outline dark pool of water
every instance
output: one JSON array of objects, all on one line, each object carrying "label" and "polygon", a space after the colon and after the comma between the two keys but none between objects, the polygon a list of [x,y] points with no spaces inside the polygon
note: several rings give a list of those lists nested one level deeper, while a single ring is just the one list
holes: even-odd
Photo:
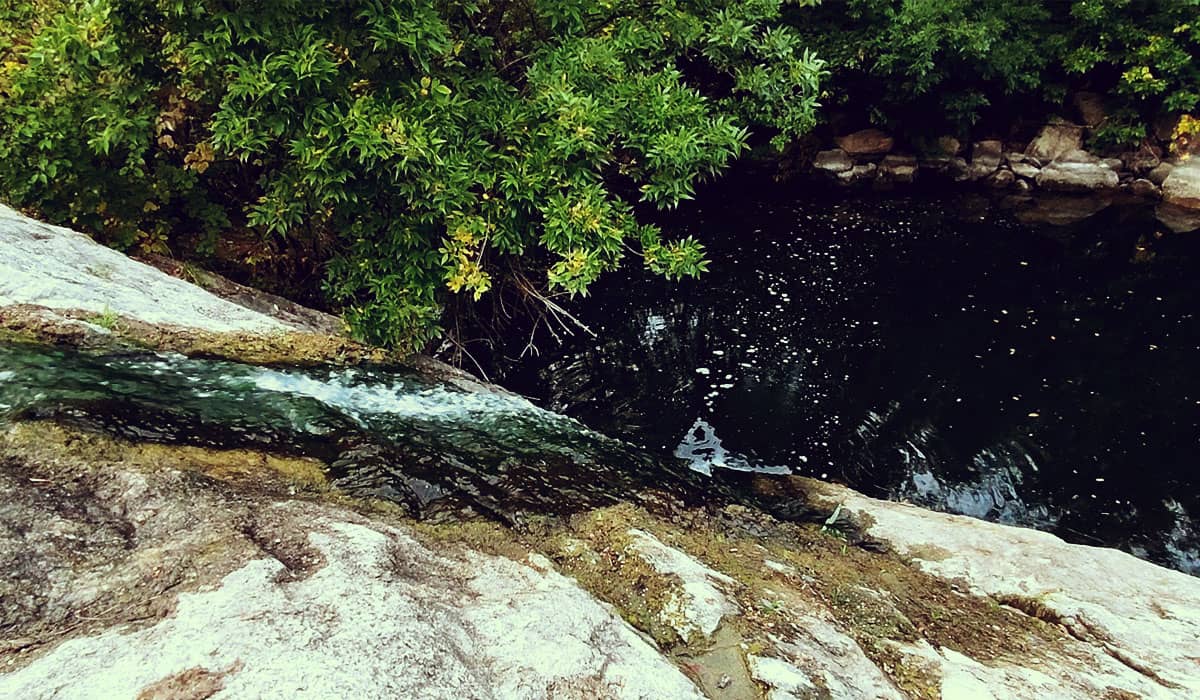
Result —
[{"label": "dark pool of water", "polygon": [[709,246],[713,270],[698,281],[672,285],[639,272],[615,274],[570,307],[598,336],[577,335],[560,348],[548,342],[507,369],[504,382],[599,430],[687,460],[700,472],[723,468],[787,471],[839,480],[871,493],[974,516],[1050,530],[1072,541],[1115,546],[1192,573],[1200,573],[1200,479],[1200,320],[1200,235],[1170,234],[1145,210],[1114,207],[1067,227],[1026,226],[984,201],[894,197],[822,198],[764,186],[752,192],[712,190],[669,225],[697,235]]}]

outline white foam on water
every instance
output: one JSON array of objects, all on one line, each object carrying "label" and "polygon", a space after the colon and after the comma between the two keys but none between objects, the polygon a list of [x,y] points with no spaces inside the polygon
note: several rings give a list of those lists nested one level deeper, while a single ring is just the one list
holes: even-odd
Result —
[{"label": "white foam on water", "polygon": [[784,466],[763,466],[753,465],[742,456],[732,453],[725,449],[713,426],[698,417],[675,450],[674,455],[678,458],[686,460],[690,469],[710,477],[714,468],[770,474],[792,474],[791,469]]},{"label": "white foam on water", "polygon": [[326,380],[316,379],[307,375],[264,369],[251,376],[254,385],[262,390],[309,397],[356,417],[368,414],[386,414],[425,419],[463,419],[481,415],[510,415],[526,413],[541,413],[541,410],[523,398],[499,393],[452,391],[440,386],[418,388],[399,382],[367,384],[351,384],[347,381],[354,376],[352,372]]}]

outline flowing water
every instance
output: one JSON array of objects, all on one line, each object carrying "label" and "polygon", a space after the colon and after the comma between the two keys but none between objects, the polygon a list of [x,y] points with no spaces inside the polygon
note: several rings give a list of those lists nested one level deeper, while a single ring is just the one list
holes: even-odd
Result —
[{"label": "flowing water", "polygon": [[1113,208],[1067,228],[1022,224],[984,200],[877,198],[825,200],[763,187],[757,193],[709,191],[698,206],[671,219],[680,230],[695,233],[709,246],[713,270],[697,282],[672,284],[635,272],[611,277],[570,309],[595,332],[508,366],[504,382],[601,431],[687,461],[698,474],[724,469],[798,473],[844,482],[877,496],[912,501],[932,508],[1053,531],[1074,542],[1116,546],[1185,571],[1200,573],[1200,478],[1200,323],[1194,314],[1200,306],[1200,235],[1169,234],[1146,210]]},{"label": "flowing water", "polygon": [[177,355],[95,355],[28,345],[0,345],[0,420],[50,419],[131,439],[218,447],[246,447],[320,458],[330,465],[334,484],[352,493],[400,502],[420,517],[455,517],[466,509],[512,522],[531,512],[559,512],[610,504],[651,488],[688,503],[698,497],[698,479],[684,469],[587,429],[571,419],[542,410],[521,397],[497,391],[474,391],[409,370],[395,368],[289,369],[255,367],[229,362],[190,359]]}]

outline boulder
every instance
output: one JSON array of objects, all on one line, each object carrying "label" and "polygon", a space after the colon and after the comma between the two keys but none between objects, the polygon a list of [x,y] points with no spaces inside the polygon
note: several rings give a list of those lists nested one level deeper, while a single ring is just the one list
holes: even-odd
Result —
[{"label": "boulder", "polygon": [[1161,158],[1152,150],[1145,148],[1134,151],[1130,151],[1122,154],[1121,157],[1124,167],[1138,175],[1145,175],[1161,164]]},{"label": "boulder", "polygon": [[1105,161],[1084,149],[1078,148],[1066,151],[1059,155],[1055,160],[1059,162],[1074,163],[1103,164],[1108,165]]},{"label": "boulder", "polygon": [[134,260],[75,231],[38,222],[0,204],[0,328],[28,338],[95,349],[113,349],[131,345],[163,351],[268,364],[352,363],[383,360],[383,351],[362,345],[344,335],[342,320],[237,284],[206,271],[191,269],[174,261],[156,259],[153,266]]},{"label": "boulder", "polygon": [[971,179],[972,173],[971,167],[965,159],[960,156],[949,161],[946,168],[945,173],[951,177],[956,182],[962,182]]},{"label": "boulder", "polygon": [[1194,158],[1186,161],[1175,167],[1165,179],[1162,184],[1163,201],[1180,207],[1194,209],[1200,209],[1200,158]]},{"label": "boulder", "polygon": [[1074,94],[1072,100],[1074,106],[1081,123],[1090,128],[1095,128],[1103,122],[1106,116],[1106,112],[1102,96],[1093,92],[1082,91]]},{"label": "boulder", "polygon": [[1016,178],[1012,170],[1005,169],[1000,169],[987,178],[987,184],[996,189],[1006,189],[1013,185]]},{"label": "boulder", "polygon": [[1157,198],[1161,196],[1161,192],[1160,188],[1148,179],[1137,179],[1130,183],[1129,188],[1130,192],[1136,196],[1147,198]]},{"label": "boulder", "polygon": [[1155,184],[1161,186],[1174,168],[1174,164],[1167,162],[1161,162],[1146,174],[1146,178]]},{"label": "boulder", "polygon": [[998,140],[983,140],[975,143],[972,150],[972,159],[970,165],[969,178],[973,180],[984,178],[996,172],[1003,160],[1003,143]]},{"label": "boulder", "polygon": [[979,162],[994,163],[998,166],[1003,158],[1003,143],[998,140],[981,140],[974,144],[972,150],[972,162]]},{"label": "boulder", "polygon": [[[42,650],[14,667],[15,656],[0,651],[0,698],[205,698],[221,690],[221,697],[401,698],[546,697],[702,698],[696,686],[652,643],[543,556],[530,552],[510,558],[424,540],[411,523],[311,498],[323,488],[321,465],[307,465],[305,482],[296,482],[297,466],[274,472],[259,454],[162,446],[138,447],[35,425],[0,432],[0,484],[6,495],[0,514],[0,551],[23,554],[0,574],[6,626]],[[73,483],[70,491],[39,494],[26,477]],[[202,682],[215,688],[209,694],[154,694],[172,685],[194,688]]]},{"label": "boulder", "polygon": [[918,163],[916,157],[909,155],[892,155],[885,156],[879,165],[879,177],[883,180],[894,183],[910,183],[915,180],[918,170]]},{"label": "boulder", "polygon": [[862,183],[874,179],[877,171],[877,166],[873,163],[855,165],[852,169],[837,174],[838,181],[845,185],[852,185]]},{"label": "boulder", "polygon": [[0,697],[42,699],[255,697],[590,698],[754,698],[760,681],[771,696],[902,700],[918,688],[922,697],[1090,700],[1099,697],[1196,697],[1200,673],[1196,666],[1200,580],[1110,550],[1068,544],[1052,535],[867,498],[844,487],[809,480],[761,477],[757,482],[809,507],[834,529],[877,543],[870,550],[835,540],[820,527],[782,523],[746,506],[686,509],[665,518],[627,504],[579,513],[522,535],[482,522],[419,524],[329,491],[321,463],[249,451],[131,443],[38,422],[0,430],[0,545],[19,553],[0,574],[8,646],[0,653]]},{"label": "boulder", "polygon": [[[1031,530],[1003,530],[1010,539],[1001,546],[995,535],[1003,526],[953,515],[923,514],[914,506],[870,500],[838,485],[813,487],[827,508],[839,507],[842,516],[864,525],[866,535],[913,559],[925,571],[960,582],[965,590],[989,595],[1063,626],[1078,640],[1091,640],[1104,656],[1135,677],[1150,682],[1144,691],[1151,697],[1198,697],[1200,686],[1200,579],[1145,563],[1122,551],[1068,544],[1048,533]],[[1068,697],[1072,691],[1047,685],[1043,697]],[[931,522],[939,518],[964,525],[945,532]],[[996,686],[975,673],[970,674],[994,689],[991,697],[1012,697],[994,692]],[[982,694],[965,694],[954,697],[990,697]]]},{"label": "boulder", "polygon": [[1156,219],[1174,233],[1189,233],[1200,229],[1200,209],[1187,208],[1164,202],[1157,205],[1155,212]]},{"label": "boulder", "polygon": [[1047,163],[1054,160],[1067,153],[1080,149],[1082,145],[1083,128],[1077,125],[1064,123],[1045,125],[1024,152],[1028,155],[1036,158],[1042,163]]},{"label": "boulder", "polygon": [[838,146],[852,157],[866,156],[875,156],[884,155],[892,151],[894,144],[894,138],[877,129],[864,129],[835,139]]},{"label": "boulder", "polygon": [[1011,163],[1010,167],[1014,174],[1023,178],[1034,180],[1041,169],[1029,163],[1023,162],[1019,162],[1017,163]]},{"label": "boulder", "polygon": [[964,157],[934,156],[926,155],[918,158],[918,166],[921,171],[943,177],[949,178],[957,182],[965,181],[969,176],[970,168],[968,163]]},{"label": "boulder", "polygon": [[852,169],[854,165],[853,161],[844,150],[838,148],[818,152],[814,158],[812,165],[814,169],[828,173],[835,174],[841,173]]},{"label": "boulder", "polygon": [[1084,193],[1112,189],[1118,186],[1119,178],[1116,172],[1103,163],[1077,162],[1066,162],[1056,161],[1040,170],[1035,179],[1036,183],[1044,189],[1054,191]]}]

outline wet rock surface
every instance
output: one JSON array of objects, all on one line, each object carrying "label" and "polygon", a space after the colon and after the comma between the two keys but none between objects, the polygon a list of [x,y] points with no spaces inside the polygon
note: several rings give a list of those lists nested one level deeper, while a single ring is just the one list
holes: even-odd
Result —
[{"label": "wet rock surface", "polygon": [[49,349],[35,344],[0,344],[0,421],[27,418],[46,418],[135,440],[219,448],[273,449],[324,461],[336,486],[349,494],[390,499],[415,517],[437,519],[473,512],[516,523],[531,513],[564,512],[640,498],[645,491],[693,502],[709,497],[708,489],[698,487],[699,476],[682,466],[658,460],[630,445],[600,435],[561,415],[542,410],[524,398],[498,389],[406,366],[295,368],[264,368],[246,364],[141,352],[95,353]]}]

